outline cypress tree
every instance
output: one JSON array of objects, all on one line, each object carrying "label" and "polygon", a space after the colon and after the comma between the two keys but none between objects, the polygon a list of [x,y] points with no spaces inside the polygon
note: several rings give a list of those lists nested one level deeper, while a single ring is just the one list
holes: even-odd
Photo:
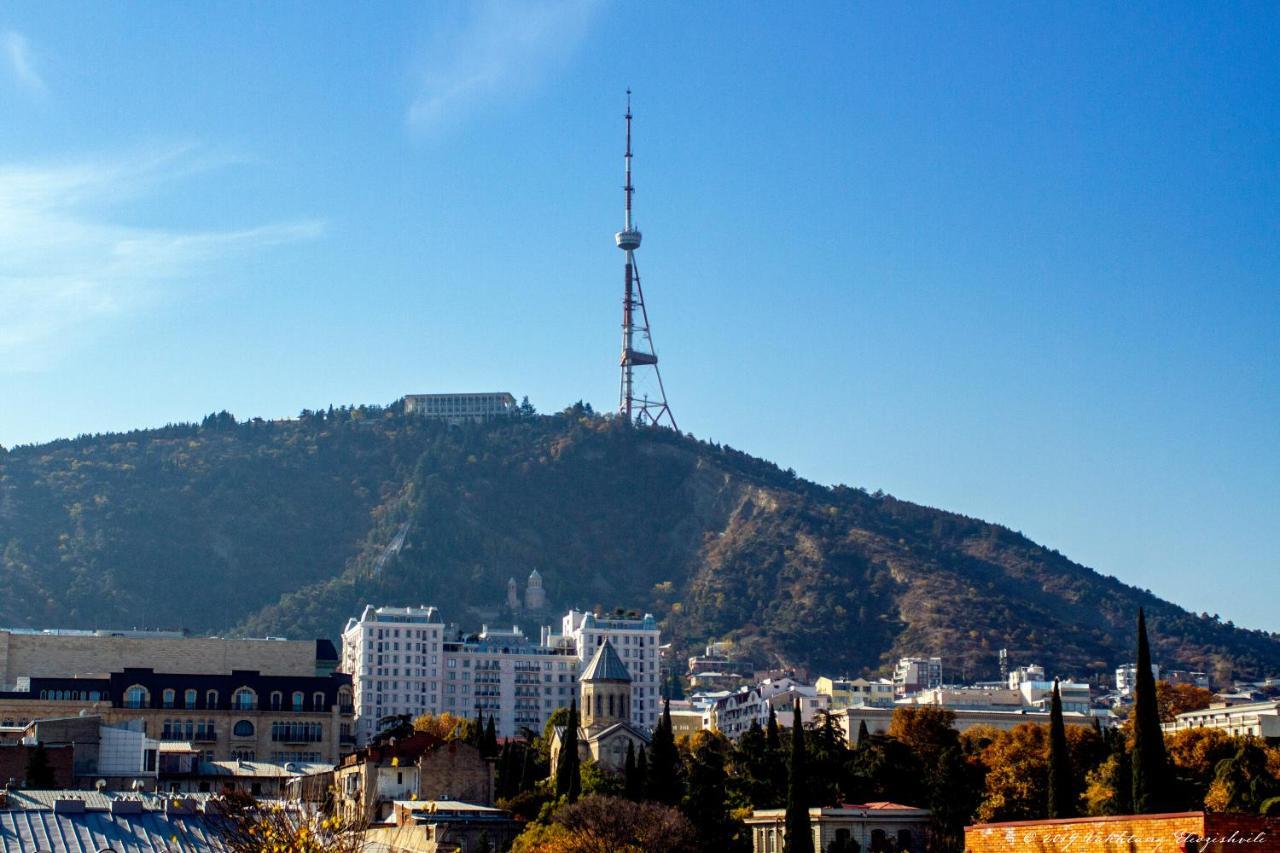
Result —
[{"label": "cypress tree", "polygon": [[1066,735],[1058,681],[1054,680],[1051,702],[1048,767],[1048,818],[1053,819],[1076,817],[1074,789],[1074,782]]},{"label": "cypress tree", "polygon": [[498,746],[496,734],[496,728],[494,716],[491,714],[486,727],[482,747],[482,754],[488,757],[496,756],[498,752]]},{"label": "cypress tree", "polygon": [[556,769],[556,795],[568,798],[569,802],[575,802],[581,792],[580,760],[578,753],[578,712],[575,698],[572,703],[561,740]]},{"label": "cypress tree", "polygon": [[856,742],[852,745],[855,747],[860,747],[869,741],[870,734],[865,720],[860,720]]},{"label": "cypress tree", "polygon": [[635,746],[633,742],[628,741],[624,767],[624,794],[626,798],[635,801],[641,799],[643,789],[639,785],[639,778],[637,774]]},{"label": "cypress tree", "polygon": [[769,751],[775,753],[780,752],[781,748],[780,735],[775,712],[773,705],[769,705],[769,714],[766,729],[766,746]]},{"label": "cypress tree", "polygon": [[682,801],[683,793],[679,775],[679,757],[676,750],[669,708],[669,699],[664,704],[663,715],[653,733],[649,760],[648,799],[668,805],[676,806]]},{"label": "cypress tree", "polygon": [[646,746],[641,745],[636,760],[636,772],[638,791],[638,800],[644,800],[647,791],[649,774]]},{"label": "cypress tree", "polygon": [[1135,814],[1159,813],[1168,809],[1168,760],[1157,706],[1155,681],[1151,668],[1151,661],[1144,612],[1140,608],[1138,618],[1138,641],[1132,730],[1134,742],[1131,761],[1132,771],[1132,807]]},{"label": "cypress tree", "polygon": [[806,797],[807,787],[804,738],[800,707],[798,700],[793,704],[793,718],[790,767],[785,822],[784,853],[814,853],[814,849]]}]

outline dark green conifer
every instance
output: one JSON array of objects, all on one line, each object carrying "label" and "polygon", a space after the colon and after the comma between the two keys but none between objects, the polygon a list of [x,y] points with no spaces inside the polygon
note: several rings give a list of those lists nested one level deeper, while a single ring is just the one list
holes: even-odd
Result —
[{"label": "dark green conifer", "polygon": [[1058,680],[1055,679],[1052,691],[1050,721],[1048,769],[1048,819],[1062,819],[1076,816],[1074,781],[1067,741]]},{"label": "dark green conifer", "polygon": [[1140,608],[1138,618],[1138,640],[1132,725],[1134,743],[1131,760],[1132,772],[1132,807],[1135,814],[1158,813],[1169,810],[1168,785],[1170,773],[1157,704],[1155,680],[1153,675],[1144,612]]},{"label": "dark green conifer", "polygon": [[569,802],[576,802],[581,792],[581,783],[580,760],[578,752],[578,712],[575,698],[572,702],[561,739],[556,768],[556,795],[568,798]]},{"label": "dark green conifer", "polygon": [[679,775],[679,756],[675,746],[669,706],[669,699],[664,704],[663,714],[652,736],[649,760],[647,793],[650,800],[673,806],[679,805],[683,797],[683,789]]},{"label": "dark green conifer", "polygon": [[788,791],[785,818],[785,837],[783,853],[814,853],[813,841],[809,816],[809,805],[806,799],[808,785],[806,769],[804,737],[799,701],[793,704],[793,718]]}]

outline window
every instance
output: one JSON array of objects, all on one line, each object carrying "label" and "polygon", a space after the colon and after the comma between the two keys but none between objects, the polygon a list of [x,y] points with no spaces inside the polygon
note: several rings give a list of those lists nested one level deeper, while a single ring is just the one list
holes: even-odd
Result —
[{"label": "window", "polygon": [[238,710],[254,710],[257,706],[257,700],[256,693],[251,689],[247,687],[240,687],[232,694],[232,708]]},{"label": "window", "polygon": [[218,707],[219,699],[218,690],[208,690],[206,693],[206,708],[211,709],[215,709]]},{"label": "window", "polygon": [[304,702],[304,694],[300,691],[295,691],[292,695],[292,710],[296,712],[300,712],[303,710]]},{"label": "window", "polygon": [[325,707],[325,697],[323,692],[315,692],[313,695],[312,711],[322,711]]},{"label": "window", "polygon": [[256,761],[256,751],[252,749],[240,749],[238,748],[231,751],[232,760],[243,761]]},{"label": "window", "polygon": [[162,702],[164,708],[175,708],[176,692],[172,689],[165,689],[162,694]]},{"label": "window", "polygon": [[283,702],[282,692],[278,691],[273,691],[270,695],[270,704],[271,710],[276,711],[281,710]]},{"label": "window", "polygon": [[236,722],[233,728],[233,737],[244,738],[253,737],[255,733],[255,729],[253,723],[248,720],[241,720]]},{"label": "window", "polygon": [[133,685],[128,688],[125,693],[125,708],[144,708],[149,706],[149,691],[144,687],[140,685]]},{"label": "window", "polygon": [[184,693],[184,707],[188,709],[193,709],[196,707],[197,699],[197,691],[193,689],[187,689]]}]

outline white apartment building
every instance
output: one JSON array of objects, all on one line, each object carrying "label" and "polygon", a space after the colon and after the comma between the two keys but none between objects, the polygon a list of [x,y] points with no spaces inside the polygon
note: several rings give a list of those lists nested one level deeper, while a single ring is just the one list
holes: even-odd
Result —
[{"label": "white apartment building", "polygon": [[940,657],[901,657],[896,666],[893,677],[895,691],[898,696],[905,696],[924,690],[942,686],[942,662]]},{"label": "white apartment building", "polygon": [[540,734],[546,721],[557,708],[569,706],[577,694],[578,674],[582,665],[577,648],[565,638],[544,633],[544,643],[534,644],[517,628],[498,630],[485,626],[478,635],[450,639],[443,647],[445,665],[440,704],[436,710],[473,718],[479,713],[494,718],[497,737],[516,737],[526,728]]},{"label": "white apartment building", "polygon": [[578,694],[578,674],[605,638],[610,640],[632,675],[632,724],[647,730],[655,726],[660,712],[658,648],[659,632],[652,614],[636,619],[605,617],[573,610],[563,619],[564,634],[554,634],[544,627],[540,642],[535,643],[517,628],[497,629],[484,626],[479,634],[464,635],[446,624],[436,607],[366,607],[359,617],[349,620],[342,634],[341,670],[352,675],[358,743],[365,744],[379,730],[378,721],[387,716],[450,713],[464,717],[493,716],[498,737],[517,737],[525,727],[540,732],[547,718],[559,707],[567,707]]},{"label": "white apartment building", "polygon": [[[1117,692],[1126,697],[1130,696],[1136,686],[1137,674],[1137,663],[1129,662],[1118,667],[1115,671],[1115,684]],[[1160,680],[1160,665],[1152,663],[1151,668],[1153,679]]]},{"label": "white apartment building", "polygon": [[891,681],[881,679],[873,681],[861,678],[832,678],[823,676],[816,679],[815,688],[817,692],[830,696],[829,709],[833,711],[859,706],[893,707],[895,698],[895,687]]},{"label": "white apartment building", "polygon": [[659,643],[659,629],[651,613],[639,618],[604,616],[571,609],[562,619],[562,636],[572,641],[582,666],[589,661],[598,646],[608,639],[621,658],[632,678],[632,724],[644,732],[656,726],[661,710]]},{"label": "white apartment building", "polygon": [[814,686],[802,684],[790,678],[764,680],[756,685],[718,699],[707,707],[702,716],[704,728],[717,731],[735,740],[748,730],[753,722],[766,727],[771,707],[779,725],[786,728],[794,725],[794,704],[799,703],[802,724],[811,724],[819,713],[829,710],[831,698],[830,694],[818,691]]},{"label": "white apartment building", "polygon": [[360,617],[349,620],[342,634],[342,671],[352,676],[358,742],[364,744],[377,732],[378,720],[389,715],[437,713],[441,708],[445,624],[435,607],[366,607]]}]

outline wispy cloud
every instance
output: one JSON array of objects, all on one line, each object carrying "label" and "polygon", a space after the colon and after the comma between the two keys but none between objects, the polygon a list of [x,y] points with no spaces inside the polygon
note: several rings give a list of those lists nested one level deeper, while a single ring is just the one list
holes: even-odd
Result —
[{"label": "wispy cloud", "polygon": [[50,364],[72,341],[97,330],[113,317],[128,317],[154,304],[161,295],[180,292],[182,285],[214,263],[232,255],[319,235],[324,225],[316,221],[271,223],[242,229],[191,231],[136,227],[115,222],[102,212],[113,201],[138,191],[154,191],[163,182],[190,171],[199,160],[181,150],[105,163],[29,167],[0,165],[0,371],[37,370]]},{"label": "wispy cloud", "polygon": [[35,66],[28,41],[21,33],[12,30],[0,32],[0,50],[12,76],[20,86],[34,93],[43,94],[46,90],[45,83]]},{"label": "wispy cloud", "polygon": [[562,67],[587,33],[599,3],[594,0],[540,0],[518,3],[487,0],[466,4],[459,19],[440,27],[421,58],[420,90],[408,109],[408,124],[421,129],[435,128],[458,119],[504,95],[518,94],[536,87]]}]

